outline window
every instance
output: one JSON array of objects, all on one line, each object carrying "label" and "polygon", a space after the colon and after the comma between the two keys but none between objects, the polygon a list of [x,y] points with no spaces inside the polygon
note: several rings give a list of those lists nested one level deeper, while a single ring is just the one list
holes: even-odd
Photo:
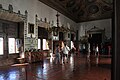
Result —
[{"label": "window", "polygon": [[16,39],[16,46],[15,44],[16,48],[16,53],[19,53],[19,49],[22,44],[22,40],[18,39]]},{"label": "window", "polygon": [[38,49],[41,49],[41,39],[38,39]]},{"label": "window", "polygon": [[0,38],[0,55],[3,55],[3,38]]},{"label": "window", "polygon": [[48,50],[49,49],[48,44],[49,43],[45,40],[47,39],[43,39],[43,50]]},{"label": "window", "polygon": [[15,44],[15,38],[11,38],[7,39],[9,40],[9,51],[10,55],[11,53],[15,53],[15,47],[16,49]]}]

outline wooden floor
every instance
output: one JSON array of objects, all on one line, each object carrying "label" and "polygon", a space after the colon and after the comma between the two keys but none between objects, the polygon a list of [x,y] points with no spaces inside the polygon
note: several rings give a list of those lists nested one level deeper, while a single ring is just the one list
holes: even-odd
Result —
[{"label": "wooden floor", "polygon": [[86,55],[83,55],[81,54],[77,56],[76,55],[72,55],[70,58],[69,62],[64,64],[54,64],[53,62],[54,58],[48,58],[44,60],[44,68],[42,68],[42,65],[38,62],[39,63],[27,64],[29,63],[23,64],[18,64],[4,67],[0,67],[0,80],[111,80],[111,58],[102,57],[98,59],[98,64],[96,64],[96,57],[92,56],[90,59],[90,61],[86,59]]}]

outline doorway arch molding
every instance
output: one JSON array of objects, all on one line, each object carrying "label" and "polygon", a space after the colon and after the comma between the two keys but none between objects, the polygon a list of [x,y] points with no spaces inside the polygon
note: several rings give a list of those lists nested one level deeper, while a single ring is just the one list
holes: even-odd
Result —
[{"label": "doorway arch molding", "polygon": [[93,34],[100,34],[98,33],[102,34],[102,44],[104,42],[105,38],[105,28],[103,29],[97,28],[99,27],[94,26],[94,27],[87,31],[87,35],[90,37],[88,38],[92,37]]}]

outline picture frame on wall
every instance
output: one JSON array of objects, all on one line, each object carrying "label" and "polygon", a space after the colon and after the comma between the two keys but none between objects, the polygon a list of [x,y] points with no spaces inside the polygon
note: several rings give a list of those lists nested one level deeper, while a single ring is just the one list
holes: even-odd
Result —
[{"label": "picture frame on wall", "polygon": [[28,23],[28,33],[30,34],[34,34],[34,24],[30,23]]},{"label": "picture frame on wall", "polygon": [[54,27],[53,35],[56,36],[58,36],[58,28],[56,27]]},{"label": "picture frame on wall", "polygon": [[68,33],[68,38],[70,38],[70,33]]}]

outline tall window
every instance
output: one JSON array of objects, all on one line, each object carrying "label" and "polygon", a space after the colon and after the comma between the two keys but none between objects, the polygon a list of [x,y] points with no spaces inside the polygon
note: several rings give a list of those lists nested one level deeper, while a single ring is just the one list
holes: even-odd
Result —
[{"label": "tall window", "polygon": [[0,55],[3,55],[3,38],[0,38]]},{"label": "tall window", "polygon": [[15,44],[15,38],[9,38],[9,53],[12,54],[10,53],[15,53],[15,47],[16,49]]},{"label": "tall window", "polygon": [[38,39],[38,49],[41,49],[41,39]]},{"label": "tall window", "polygon": [[48,50],[49,49],[48,44],[49,43],[45,40],[47,39],[43,39],[43,50]]},{"label": "tall window", "polygon": [[20,47],[22,43],[23,42],[19,39],[14,40],[16,41],[16,46],[15,44],[16,48],[16,53],[19,53],[19,47]]}]

